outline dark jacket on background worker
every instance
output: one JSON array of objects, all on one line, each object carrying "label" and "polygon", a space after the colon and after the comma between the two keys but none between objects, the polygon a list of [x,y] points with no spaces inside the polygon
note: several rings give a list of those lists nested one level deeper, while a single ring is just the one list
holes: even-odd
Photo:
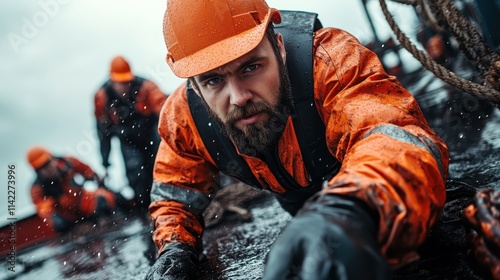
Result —
[{"label": "dark jacket on background worker", "polygon": [[153,82],[133,75],[127,62],[123,57],[119,56],[114,58],[111,64],[110,79],[96,92],[94,101],[98,135],[103,166],[107,168],[110,164],[109,159],[112,137],[117,137],[120,141],[121,152],[123,156],[128,182],[134,191],[136,203],[145,209],[150,201],[149,194],[152,181],[152,171],[156,153],[160,139],[157,131],[158,117],[166,96]]}]

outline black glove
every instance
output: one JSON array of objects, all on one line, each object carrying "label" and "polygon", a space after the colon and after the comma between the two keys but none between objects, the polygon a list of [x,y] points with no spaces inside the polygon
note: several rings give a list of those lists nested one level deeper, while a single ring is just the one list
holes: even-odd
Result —
[{"label": "black glove", "polygon": [[390,279],[392,275],[391,268],[380,253],[377,241],[377,224],[375,223],[378,219],[377,215],[370,216],[369,211],[364,203],[354,198],[330,195],[324,195],[305,204],[294,219],[289,223],[280,236],[275,242],[266,258],[263,280],[270,280],[285,279],[290,271],[292,275],[298,273],[301,279],[312,279],[316,280],[323,279]]},{"label": "black glove", "polygon": [[72,228],[72,226],[75,224],[73,223],[62,216],[62,215],[56,213],[52,215],[52,224],[55,231],[61,233],[61,232],[65,232]]},{"label": "black glove", "polygon": [[145,279],[148,280],[184,280],[199,279],[198,254],[195,249],[188,245],[183,243],[176,242],[169,245],[164,249],[149,271]]}]

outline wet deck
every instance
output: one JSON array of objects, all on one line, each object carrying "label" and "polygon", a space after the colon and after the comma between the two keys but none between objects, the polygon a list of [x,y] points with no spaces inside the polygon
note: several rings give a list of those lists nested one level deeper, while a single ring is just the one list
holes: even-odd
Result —
[{"label": "wet deck", "polygon": [[[460,211],[468,204],[473,191],[483,188],[500,189],[500,114],[498,109],[442,82],[427,71],[420,70],[408,75],[402,76],[401,81],[417,97],[431,125],[449,145],[451,153],[448,200],[443,217],[421,250],[421,260],[395,272],[395,279],[488,279],[483,270],[475,265],[468,253],[468,247]],[[75,230],[37,248],[18,253],[15,273],[0,268],[0,279],[143,279],[155,255],[155,250],[151,242],[151,225],[147,215],[130,215],[118,214],[98,224],[85,224],[80,226],[77,235]],[[261,279],[264,258],[272,243],[291,217],[282,210],[273,198],[267,197],[250,204],[253,221],[243,222],[236,219],[227,219],[205,232],[204,239],[206,257],[202,263],[204,279]]]}]

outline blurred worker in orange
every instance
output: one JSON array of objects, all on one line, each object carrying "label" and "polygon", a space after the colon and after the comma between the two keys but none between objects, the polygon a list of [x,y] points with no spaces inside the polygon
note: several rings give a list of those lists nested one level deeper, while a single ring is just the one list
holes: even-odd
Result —
[{"label": "blurred worker in orange", "polygon": [[124,162],[128,183],[135,193],[136,206],[146,209],[150,202],[150,190],[152,182],[152,173],[155,157],[160,140],[157,130],[158,118],[161,108],[167,97],[153,82],[134,75],[131,70],[129,63],[121,56],[117,56],[111,61],[110,70],[110,77],[98,91],[95,95],[95,116],[97,123],[97,129],[103,166],[107,169],[110,165],[109,159],[112,137],[117,137],[120,141],[120,147]]},{"label": "blurred worker in orange", "polygon": [[[118,207],[125,206],[127,202],[120,194],[112,192],[102,186],[102,181],[96,173],[87,165],[75,158],[70,156],[60,157],[55,157],[46,149],[42,147],[36,146],[30,149],[27,153],[27,160],[36,172],[37,176],[31,188],[31,196],[39,217],[46,220],[56,231],[61,232],[68,230],[73,226],[75,221],[85,218],[96,219],[103,215],[110,213]],[[84,185],[85,181],[94,181],[99,187],[94,191],[85,190]]]},{"label": "blurred worker in orange", "polygon": [[298,272],[300,279],[391,279],[392,269],[418,259],[417,250],[442,212],[445,201],[445,185],[448,167],[448,151],[446,145],[429,126],[416,100],[393,76],[387,74],[377,56],[350,34],[337,28],[322,27],[315,14],[293,11],[279,11],[268,6],[264,0],[168,0],[164,21],[164,33],[167,50],[166,60],[175,75],[188,79],[168,98],[160,117],[159,131],[162,138],[155,165],[150,212],[155,227],[153,237],[160,253],[146,279],[199,279],[198,255],[202,252],[203,212],[221,186],[220,173],[231,175],[249,184],[275,193],[282,206],[294,216],[274,243],[267,257],[263,276],[265,280],[285,279],[290,271]]}]

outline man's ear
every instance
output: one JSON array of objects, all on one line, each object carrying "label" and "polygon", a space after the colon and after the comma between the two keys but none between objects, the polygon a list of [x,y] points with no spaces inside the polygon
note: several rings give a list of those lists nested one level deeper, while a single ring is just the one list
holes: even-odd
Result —
[{"label": "man's ear", "polygon": [[191,87],[198,96],[201,97],[201,92],[200,92],[197,84],[193,77],[192,77],[188,79],[189,81],[189,83]]},{"label": "man's ear", "polygon": [[280,33],[276,33],[276,36],[280,53],[281,57],[282,57],[283,63],[286,63],[286,52],[282,35]]}]

